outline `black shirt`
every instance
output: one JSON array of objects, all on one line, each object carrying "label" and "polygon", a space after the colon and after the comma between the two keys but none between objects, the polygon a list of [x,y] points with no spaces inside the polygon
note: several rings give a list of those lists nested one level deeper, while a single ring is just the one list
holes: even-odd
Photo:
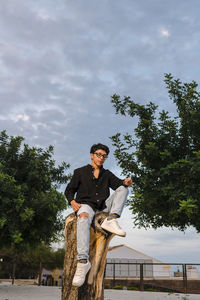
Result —
[{"label": "black shirt", "polygon": [[[106,207],[105,204],[105,200],[109,197],[110,193],[109,188],[116,190],[119,186],[123,185],[123,181],[117,177],[111,172],[107,170],[102,167],[101,166],[99,176],[96,180],[93,173],[94,169],[90,164],[82,167],[75,170],[72,178],[70,182],[67,186],[65,191],[65,195],[69,203],[73,200],[77,200],[75,201],[82,204],[87,204],[95,210],[102,210]],[[76,193],[76,198],[74,197]]]}]

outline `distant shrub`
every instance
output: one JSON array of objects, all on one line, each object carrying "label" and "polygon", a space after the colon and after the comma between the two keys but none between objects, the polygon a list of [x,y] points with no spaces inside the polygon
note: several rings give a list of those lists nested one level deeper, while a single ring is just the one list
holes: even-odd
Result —
[{"label": "distant shrub", "polygon": [[110,289],[110,285],[109,284],[105,284],[104,287],[104,289]]},{"label": "distant shrub", "polygon": [[119,285],[121,286],[114,286],[113,289],[120,290],[124,289],[123,288],[123,286]]},{"label": "distant shrub", "polygon": [[138,287],[134,286],[128,286],[127,289],[129,290],[133,290],[138,291],[140,289]]}]

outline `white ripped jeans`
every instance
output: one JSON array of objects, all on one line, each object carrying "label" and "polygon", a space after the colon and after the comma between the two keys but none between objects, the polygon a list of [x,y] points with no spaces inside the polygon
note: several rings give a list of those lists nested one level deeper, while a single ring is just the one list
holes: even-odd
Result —
[{"label": "white ripped jeans", "polygon": [[[77,256],[78,260],[83,259],[88,259],[89,255],[90,230],[90,226],[92,222],[95,212],[90,206],[86,204],[82,204],[80,209],[78,210],[77,215],[78,215],[77,222],[77,250],[78,254]],[[122,211],[128,195],[128,188],[127,188],[123,186],[119,186],[112,195],[108,197],[106,201],[105,200],[106,208],[102,211],[106,212],[108,212],[111,214],[116,214],[120,216],[121,216]],[[80,217],[78,216],[82,213],[87,213],[89,218],[85,217]]]}]

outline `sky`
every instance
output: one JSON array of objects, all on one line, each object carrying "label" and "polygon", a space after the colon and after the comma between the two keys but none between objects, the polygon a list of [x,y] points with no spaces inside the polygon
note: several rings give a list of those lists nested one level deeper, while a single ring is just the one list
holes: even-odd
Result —
[{"label": "sky", "polygon": [[[90,162],[89,151],[91,145],[100,142],[110,146],[111,154],[104,165],[119,176],[121,172],[112,153],[114,149],[109,138],[118,132],[132,134],[137,123],[135,119],[116,115],[111,102],[111,96],[116,93],[122,96],[131,96],[137,103],[145,104],[151,101],[159,106],[159,110],[164,109],[174,114],[174,106],[168,96],[164,81],[164,73],[170,73],[184,82],[200,81],[199,63],[200,59],[200,23],[199,14],[200,4],[199,0],[127,0],[123,1],[109,0],[16,0],[1,0],[0,11],[0,130],[6,130],[8,135],[23,136],[29,145],[46,148],[50,145],[54,145],[54,157],[57,163],[65,161],[71,165],[71,171]],[[127,237],[123,239],[116,236],[110,244],[125,244],[148,255],[167,262],[199,262],[200,237],[192,227],[184,233],[166,228],[145,230],[133,228],[132,213],[126,208],[119,223],[127,230]]]}]

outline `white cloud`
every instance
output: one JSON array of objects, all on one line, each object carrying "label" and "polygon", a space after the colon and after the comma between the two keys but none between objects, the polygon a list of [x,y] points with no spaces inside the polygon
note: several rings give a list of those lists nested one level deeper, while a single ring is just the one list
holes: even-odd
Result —
[{"label": "white cloud", "polygon": [[53,16],[50,16],[48,12],[44,9],[39,9],[38,13],[38,17],[45,21],[52,20],[53,20],[55,19],[51,17]]},{"label": "white cloud", "polygon": [[163,28],[159,30],[161,37],[169,37],[170,35],[169,31],[166,29]]},{"label": "white cloud", "polygon": [[25,121],[25,122],[30,120],[30,117],[25,113],[20,113],[16,114],[11,114],[10,119],[15,122],[21,121],[19,120]]}]

